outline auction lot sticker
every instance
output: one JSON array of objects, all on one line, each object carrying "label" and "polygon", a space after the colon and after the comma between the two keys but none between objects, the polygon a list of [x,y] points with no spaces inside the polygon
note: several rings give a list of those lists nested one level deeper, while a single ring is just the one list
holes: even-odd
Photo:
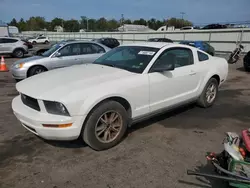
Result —
[{"label": "auction lot sticker", "polygon": [[151,56],[155,54],[155,52],[151,51],[141,51],[137,54],[143,55],[147,55]]}]

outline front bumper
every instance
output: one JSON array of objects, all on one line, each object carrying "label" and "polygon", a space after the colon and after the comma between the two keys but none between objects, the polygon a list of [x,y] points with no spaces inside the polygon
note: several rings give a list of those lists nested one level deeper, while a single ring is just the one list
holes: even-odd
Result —
[{"label": "front bumper", "polygon": [[[73,140],[78,138],[80,134],[83,123],[84,120],[86,116],[75,116],[71,117],[56,115],[48,114],[47,112],[43,111],[37,111],[23,104],[20,95],[16,97],[15,97],[12,102],[12,108],[14,113],[17,118],[26,129],[40,137],[41,137],[48,140]],[[72,126],[64,128],[53,128],[43,127],[42,123],[43,124],[67,124],[69,123],[73,123]]]},{"label": "front bumper", "polygon": [[12,75],[13,78],[16,79],[20,79],[21,80],[26,78],[27,77],[27,73],[28,69],[26,68],[22,68],[18,69],[12,66],[10,69],[10,71]]}]

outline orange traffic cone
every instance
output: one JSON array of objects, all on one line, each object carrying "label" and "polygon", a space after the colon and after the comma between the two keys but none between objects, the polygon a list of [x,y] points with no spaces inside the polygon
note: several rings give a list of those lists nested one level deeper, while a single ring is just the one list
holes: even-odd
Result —
[{"label": "orange traffic cone", "polygon": [[2,55],[1,59],[0,68],[0,72],[8,72],[9,71],[5,63],[4,57]]}]

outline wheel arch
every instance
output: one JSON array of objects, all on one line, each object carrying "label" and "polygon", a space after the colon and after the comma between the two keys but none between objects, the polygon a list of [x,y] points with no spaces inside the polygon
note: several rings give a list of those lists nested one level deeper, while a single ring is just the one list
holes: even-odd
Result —
[{"label": "wheel arch", "polygon": [[201,85],[200,89],[198,93],[198,96],[200,96],[200,95],[203,91],[207,83],[211,78],[215,78],[217,80],[218,84],[219,87],[221,80],[221,79],[219,75],[220,74],[214,73],[210,74],[208,74],[207,77],[206,77]]},{"label": "wheel arch", "polygon": [[130,102],[124,97],[120,96],[110,96],[108,97],[102,98],[102,99],[97,101],[97,102],[90,106],[85,110],[86,118],[84,119],[82,128],[84,128],[84,126],[86,122],[87,121],[89,116],[91,113],[92,112],[102,104],[108,101],[115,101],[119,103],[124,107],[128,114],[130,120],[132,116],[132,106]]},{"label": "wheel arch", "polygon": [[21,47],[19,47],[15,48],[12,52],[13,53],[17,50],[23,50],[21,51],[25,52],[25,49]]},{"label": "wheel arch", "polygon": [[30,66],[27,71],[26,76],[27,78],[29,74],[31,69],[34,67],[38,66],[39,67],[43,67],[47,72],[48,70],[48,68],[43,65],[39,64],[35,64],[35,65]]}]

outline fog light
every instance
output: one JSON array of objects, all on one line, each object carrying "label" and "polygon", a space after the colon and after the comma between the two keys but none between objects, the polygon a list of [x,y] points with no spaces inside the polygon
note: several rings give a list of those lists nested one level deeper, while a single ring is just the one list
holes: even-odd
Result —
[{"label": "fog light", "polygon": [[43,124],[43,127],[56,128],[64,128],[72,126],[72,123],[68,123],[70,124]]}]

